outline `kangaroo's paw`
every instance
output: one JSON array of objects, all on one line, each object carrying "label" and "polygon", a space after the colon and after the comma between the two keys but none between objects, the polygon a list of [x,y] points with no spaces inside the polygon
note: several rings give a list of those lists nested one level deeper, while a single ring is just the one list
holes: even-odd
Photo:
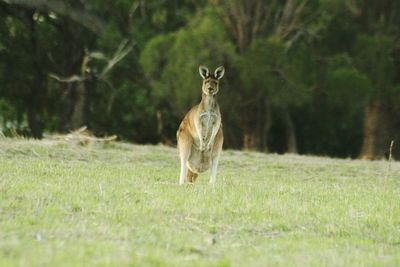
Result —
[{"label": "kangaroo's paw", "polygon": [[206,149],[204,149],[208,151],[211,150],[211,143],[209,143],[206,145]]},{"label": "kangaroo's paw", "polygon": [[202,142],[199,146],[199,150],[202,151],[206,150],[206,145],[203,143]]}]

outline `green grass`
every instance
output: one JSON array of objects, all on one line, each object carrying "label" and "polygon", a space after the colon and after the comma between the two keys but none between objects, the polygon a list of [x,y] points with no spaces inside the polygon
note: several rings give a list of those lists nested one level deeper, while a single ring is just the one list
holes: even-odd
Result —
[{"label": "green grass", "polygon": [[272,266],[400,266],[400,163],[383,161],[372,162],[288,155],[276,155],[248,152],[224,151],[221,158],[216,187],[208,186],[208,173],[200,175],[195,185],[178,186],[179,163],[176,149],[160,146],[143,146],[118,143],[106,146],[85,147],[61,145],[43,141],[0,139],[0,266]]}]

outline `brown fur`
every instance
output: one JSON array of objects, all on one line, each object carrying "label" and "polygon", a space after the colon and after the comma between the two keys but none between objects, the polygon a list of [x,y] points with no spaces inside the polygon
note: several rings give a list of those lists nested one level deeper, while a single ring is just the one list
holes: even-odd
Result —
[{"label": "brown fur", "polygon": [[224,69],[221,67],[217,69],[212,77],[208,75],[208,70],[204,67],[200,67],[200,73],[203,78],[202,99],[199,104],[191,108],[182,121],[177,132],[177,138],[179,153],[181,161],[181,171],[179,183],[183,184],[185,180],[191,183],[195,181],[199,173],[203,172],[211,168],[210,177],[210,183],[214,184],[216,180],[216,173],[220,154],[222,149],[223,141],[223,135],[220,110],[216,99],[216,95],[219,90],[219,79],[224,75]]}]

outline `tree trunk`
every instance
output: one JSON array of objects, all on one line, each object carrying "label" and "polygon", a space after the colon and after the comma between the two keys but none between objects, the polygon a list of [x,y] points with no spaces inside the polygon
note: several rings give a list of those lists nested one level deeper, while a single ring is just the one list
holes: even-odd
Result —
[{"label": "tree trunk", "polygon": [[243,149],[245,150],[256,150],[265,152],[269,152],[268,145],[268,137],[271,126],[271,114],[269,102],[265,98],[258,101],[253,108],[247,108],[247,113],[243,113],[244,115],[244,122]]},{"label": "tree trunk", "polygon": [[43,132],[43,127],[38,114],[40,106],[41,96],[43,89],[44,84],[44,80],[43,67],[41,63],[41,58],[38,49],[36,34],[36,23],[33,18],[33,13],[28,11],[28,15],[30,26],[30,39],[32,51],[34,55],[32,64],[35,70],[35,76],[32,82],[30,92],[29,99],[27,99],[28,105],[28,125],[30,129],[32,137],[37,138],[42,138]]},{"label": "tree trunk", "polygon": [[255,144],[254,146],[255,140],[254,142],[255,138],[254,133],[251,132],[247,130],[245,130],[243,137],[243,149],[246,150],[254,150]]},{"label": "tree trunk", "polygon": [[79,128],[85,125],[86,123],[87,99],[87,93],[86,82],[90,82],[90,78],[86,72],[90,59],[88,55],[85,54],[82,61],[80,74],[83,80],[75,83],[75,86],[71,86],[75,91],[73,95],[74,99],[72,102],[72,113],[67,124],[69,130],[74,130]]},{"label": "tree trunk", "polygon": [[395,116],[390,104],[378,100],[374,100],[365,107],[364,112],[364,125],[363,142],[361,152],[358,158],[371,160],[374,159],[381,159],[389,156],[389,149],[391,141],[393,140],[397,141],[399,138],[398,127],[395,126]]},{"label": "tree trunk", "polygon": [[62,83],[61,86],[61,92],[62,90],[61,97],[61,113],[60,118],[61,116],[61,121],[57,129],[61,132],[67,132],[69,129],[69,119],[71,116],[73,108],[73,102],[74,100],[72,96],[72,93],[76,85],[72,83]]},{"label": "tree trunk", "polygon": [[262,125],[262,129],[260,133],[260,140],[261,140],[259,149],[264,152],[268,153],[269,149],[268,144],[268,138],[270,130],[272,125],[271,108],[269,102],[266,97],[265,97],[262,103],[263,111],[261,118],[263,118],[264,119],[260,122]]},{"label": "tree trunk", "polygon": [[31,134],[33,138],[39,139],[43,137],[43,132],[42,125],[40,122],[40,121],[37,116],[37,108],[33,100],[32,103],[29,108],[28,111],[28,124]]},{"label": "tree trunk", "polygon": [[79,128],[85,125],[85,118],[86,96],[86,90],[84,82],[79,82],[75,88],[76,92],[75,98],[76,97],[73,108],[71,117],[69,123],[69,128],[70,130],[74,130]]},{"label": "tree trunk", "polygon": [[379,104],[376,100],[375,102],[369,104],[365,107],[364,112],[364,123],[363,138],[363,142],[361,152],[359,156],[362,159],[373,159],[376,155],[376,133],[379,127],[378,123],[379,117]]},{"label": "tree trunk", "polygon": [[283,121],[285,128],[285,132],[287,144],[287,153],[291,153],[296,154],[298,153],[297,142],[295,131],[295,127],[290,113],[288,107],[284,107],[282,115],[283,115]]}]

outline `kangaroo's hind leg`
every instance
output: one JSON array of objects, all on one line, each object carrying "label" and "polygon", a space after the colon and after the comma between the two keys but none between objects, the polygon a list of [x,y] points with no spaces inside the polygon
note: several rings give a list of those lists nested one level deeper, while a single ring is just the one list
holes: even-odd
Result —
[{"label": "kangaroo's hind leg", "polygon": [[221,126],[215,138],[215,141],[212,149],[211,162],[210,180],[209,183],[213,185],[216,183],[217,170],[220,156],[222,150],[223,142],[223,133],[222,128]]},{"label": "kangaroo's hind leg", "polygon": [[177,140],[179,152],[181,166],[179,182],[180,185],[184,184],[186,178],[188,174],[188,171],[187,162],[189,158],[193,141],[193,139],[191,136],[181,125],[177,133]]}]

